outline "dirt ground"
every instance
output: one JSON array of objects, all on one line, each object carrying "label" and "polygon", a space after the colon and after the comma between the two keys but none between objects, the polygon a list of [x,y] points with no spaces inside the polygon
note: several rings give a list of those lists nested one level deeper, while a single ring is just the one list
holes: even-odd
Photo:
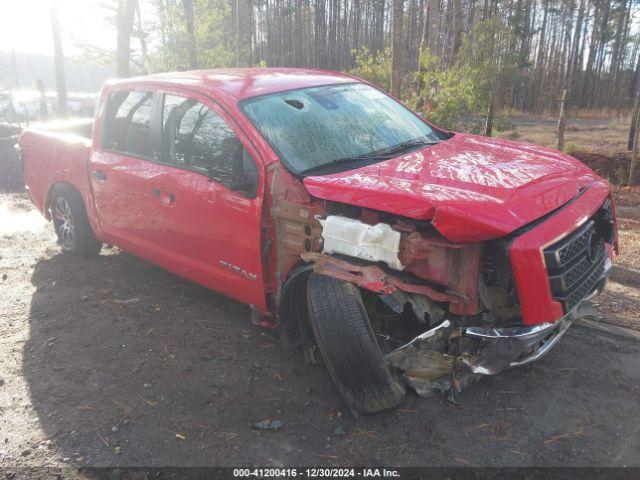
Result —
[{"label": "dirt ground", "polygon": [[[0,467],[59,465],[123,466],[334,465],[473,466],[640,465],[640,431],[638,424],[640,385],[640,336],[614,326],[624,326],[640,331],[640,219],[634,190],[618,189],[622,250],[610,289],[596,301],[603,325],[575,324],[552,353],[537,363],[485,379],[464,392],[458,407],[438,397],[423,400],[410,393],[400,409],[355,419],[345,407],[322,365],[306,365],[301,355],[288,353],[280,347],[275,333],[250,325],[247,307],[181,279],[115,248],[105,249],[97,259],[79,259],[59,252],[51,226],[32,208],[21,188],[12,151],[6,147],[0,154]],[[251,423],[267,419],[279,419],[283,426],[277,431],[255,431]]]},{"label": "dirt ground", "polygon": [[[578,150],[590,152],[605,152],[609,153],[625,151],[627,146],[630,118],[624,116],[611,118],[587,117],[576,118],[568,116],[565,132],[565,150],[571,152]],[[521,115],[512,117],[513,129],[507,132],[502,132],[501,136],[508,136],[537,144],[555,148],[557,144],[557,118],[544,118]]]}]

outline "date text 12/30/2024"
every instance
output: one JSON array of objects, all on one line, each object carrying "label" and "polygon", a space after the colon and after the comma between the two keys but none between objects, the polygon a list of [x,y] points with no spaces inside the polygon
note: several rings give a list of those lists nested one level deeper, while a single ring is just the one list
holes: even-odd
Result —
[{"label": "date text 12/30/2024", "polygon": [[233,469],[233,476],[236,478],[298,478],[368,478],[399,478],[400,474],[397,470],[384,468],[245,468]]}]

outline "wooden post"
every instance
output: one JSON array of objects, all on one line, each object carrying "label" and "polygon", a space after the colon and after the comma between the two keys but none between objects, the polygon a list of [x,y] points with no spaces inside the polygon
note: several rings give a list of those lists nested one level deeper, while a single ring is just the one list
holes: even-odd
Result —
[{"label": "wooden post", "polygon": [[39,103],[40,115],[40,119],[42,123],[48,121],[48,112],[47,101],[44,84],[42,79],[36,79],[36,87],[39,92],[40,98]]},{"label": "wooden post", "polygon": [[560,105],[560,109],[558,122],[557,139],[557,150],[563,150],[564,146],[564,139],[566,118],[565,111],[565,106],[567,91],[567,89],[565,88],[562,95]]},{"label": "wooden post", "polygon": [[[633,147],[631,159],[630,171],[628,181],[628,186],[638,185],[640,181],[637,177],[638,160],[639,152],[640,128],[636,128],[635,131]],[[640,110],[637,111],[635,122],[636,126],[638,125],[638,121],[640,121]]]}]

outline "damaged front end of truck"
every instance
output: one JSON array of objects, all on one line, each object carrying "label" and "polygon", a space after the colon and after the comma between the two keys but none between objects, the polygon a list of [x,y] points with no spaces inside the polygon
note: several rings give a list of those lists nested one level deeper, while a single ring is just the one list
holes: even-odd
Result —
[{"label": "damaged front end of truck", "polygon": [[[442,393],[454,402],[463,388],[477,379],[540,359],[558,342],[572,322],[592,315],[588,300],[603,290],[617,246],[614,208],[606,184],[597,182],[578,192],[573,199],[544,216],[500,238],[481,241],[457,242],[445,238],[431,221],[424,221],[353,205],[315,198],[282,170],[273,176],[271,213],[275,221],[273,228],[278,261],[275,266],[282,284],[276,296],[279,307],[278,321],[285,341],[294,346],[304,345],[308,353],[318,346],[340,391],[355,412],[366,413],[390,407],[404,395],[393,394],[390,401],[369,401],[366,387],[349,373],[352,368],[362,377],[362,366],[353,366],[361,357],[341,352],[355,347],[346,342],[337,350],[322,343],[335,343],[351,329],[366,328],[339,317],[345,313],[330,302],[325,305],[317,298],[330,296],[335,284],[308,282],[312,274],[357,287],[347,291],[347,296],[333,297],[334,303],[351,303],[361,305],[360,312],[379,351],[379,359],[394,380],[424,396]],[[372,382],[381,382],[381,390],[398,389],[388,378],[381,378],[379,372],[369,376]],[[329,311],[319,322],[323,310]]]}]

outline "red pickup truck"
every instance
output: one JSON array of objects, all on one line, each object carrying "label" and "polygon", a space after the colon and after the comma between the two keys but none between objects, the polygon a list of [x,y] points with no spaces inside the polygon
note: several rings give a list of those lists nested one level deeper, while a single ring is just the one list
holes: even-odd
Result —
[{"label": "red pickup truck", "polygon": [[103,243],[113,244],[177,274],[250,305],[254,323],[279,329],[284,343],[312,355],[318,348],[339,391],[354,412],[376,412],[401,403],[408,385],[422,396],[441,391],[453,398],[469,381],[538,359],[553,347],[572,321],[589,314],[587,299],[601,292],[618,249],[616,217],[609,184],[578,161],[561,152],[529,144],[444,131],[426,121],[374,86],[346,74],[304,69],[229,69],[165,74],[111,82],[103,88],[94,122],[26,130],[19,140],[24,176],[33,202],[54,225],[62,250],[85,256],[98,254]]}]

